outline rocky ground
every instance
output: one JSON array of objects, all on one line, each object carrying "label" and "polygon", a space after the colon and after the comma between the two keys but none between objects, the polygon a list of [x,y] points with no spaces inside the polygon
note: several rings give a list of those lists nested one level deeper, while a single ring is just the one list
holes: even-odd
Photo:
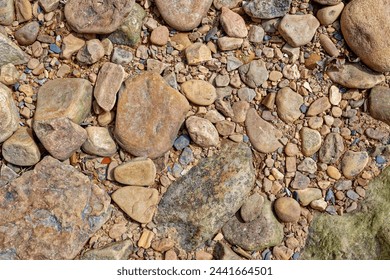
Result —
[{"label": "rocky ground", "polygon": [[[251,0],[207,0],[203,1],[171,0],[0,0],[0,259],[333,259],[390,258],[389,212],[388,201],[390,146],[390,42],[389,31],[390,0]],[[380,181],[369,182],[384,171]]]}]

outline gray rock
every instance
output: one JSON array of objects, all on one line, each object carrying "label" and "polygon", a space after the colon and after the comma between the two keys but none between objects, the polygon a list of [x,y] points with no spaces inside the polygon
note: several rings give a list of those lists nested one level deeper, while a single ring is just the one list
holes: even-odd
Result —
[{"label": "gray rock", "polygon": [[0,32],[0,67],[6,64],[11,63],[15,65],[18,65],[23,64],[28,62],[29,58],[29,56],[23,51],[6,36],[4,35]]},{"label": "gray rock", "polygon": [[0,25],[11,25],[14,20],[15,13],[14,4],[14,0],[0,0]]},{"label": "gray rock", "polygon": [[239,73],[242,80],[247,85],[252,88],[260,87],[268,78],[268,72],[265,65],[264,61],[260,60],[254,60],[249,63],[241,66],[240,68],[239,66]]},{"label": "gray rock", "polygon": [[19,44],[24,46],[26,45],[30,45],[36,41],[39,31],[39,23],[35,21],[34,21],[25,25],[18,30],[14,33],[15,38]]},{"label": "gray rock", "polygon": [[61,0],[39,0],[39,3],[42,8],[43,8],[46,13],[53,11],[58,8],[60,1]]},{"label": "gray rock", "polygon": [[302,174],[301,172],[297,171],[295,175],[294,179],[291,184],[291,186],[292,188],[297,190],[302,189],[306,189],[310,184],[310,179],[309,177]]},{"label": "gray rock", "polygon": [[80,259],[85,260],[128,260],[130,255],[134,252],[134,248],[133,244],[131,240],[126,240],[118,242],[108,244],[108,245],[101,248],[90,250],[86,252],[82,255]]},{"label": "gray rock", "polygon": [[245,199],[253,187],[255,178],[255,173],[252,164],[252,154],[249,148],[244,144],[234,144],[231,142],[225,142],[220,153],[214,157],[202,159],[199,164],[191,169],[187,174],[172,184],[164,195],[159,205],[156,219],[162,230],[173,228],[177,231],[179,240],[182,247],[188,250],[194,249],[210,238],[237,212],[244,202]]},{"label": "gray rock", "polygon": [[312,174],[314,174],[317,170],[317,164],[312,158],[308,157],[307,157],[298,165],[297,169],[302,172],[306,172]]},{"label": "gray rock", "polygon": [[96,39],[92,39],[92,40],[87,41],[85,45],[79,50],[76,57],[77,59],[80,63],[89,65],[98,62],[104,56],[105,52],[104,48],[100,40]]},{"label": "gray rock", "polygon": [[386,87],[380,86],[375,86],[371,91],[369,98],[369,109],[370,115],[374,118],[384,122],[385,123],[389,125],[390,125],[390,89]]},{"label": "gray rock", "polygon": [[133,59],[133,54],[129,51],[122,48],[115,47],[111,57],[111,62],[118,64],[125,65],[131,63],[131,62]]},{"label": "gray rock", "polygon": [[319,151],[319,158],[321,162],[328,164],[335,164],[344,152],[344,145],[343,141],[344,141],[341,135],[337,133],[329,133],[326,137]]},{"label": "gray rock", "polygon": [[254,220],[260,216],[263,208],[264,201],[264,197],[258,194],[259,193],[254,193],[245,201],[240,210],[241,218],[246,222],[250,222]]},{"label": "gray rock", "polygon": [[270,19],[283,16],[290,10],[291,0],[253,0],[251,1],[243,1],[243,7],[246,13],[250,16],[254,18],[266,19]]},{"label": "gray rock", "polygon": [[0,143],[4,142],[7,139],[18,129],[19,125],[19,114],[12,97],[12,93],[7,87],[0,83],[0,120],[1,118],[0,126]]}]

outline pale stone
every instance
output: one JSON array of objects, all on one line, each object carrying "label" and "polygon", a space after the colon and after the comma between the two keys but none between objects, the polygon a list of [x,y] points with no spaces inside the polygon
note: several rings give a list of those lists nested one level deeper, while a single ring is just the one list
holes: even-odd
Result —
[{"label": "pale stone", "polygon": [[156,173],[156,169],[155,165],[151,159],[139,158],[120,165],[114,169],[114,177],[117,182],[127,185],[142,186],[146,186],[153,185],[155,181]]},{"label": "pale stone", "polygon": [[7,139],[18,129],[19,125],[19,117],[17,108],[12,97],[12,93],[7,87],[0,83],[0,120],[1,118],[0,127],[0,143],[4,142]]},{"label": "pale stone", "polygon": [[101,127],[95,127],[91,126],[86,128],[86,130],[88,137],[84,144],[82,146],[83,150],[88,153],[91,154],[105,157],[109,157],[113,155],[117,150],[116,145],[109,132],[107,128]]},{"label": "pale stone", "polygon": [[279,32],[289,45],[293,47],[297,47],[305,45],[309,43],[312,39],[317,29],[320,25],[320,23],[314,16],[309,14],[305,15],[291,15],[287,14],[281,21],[278,27]]},{"label": "pale stone", "polygon": [[186,126],[190,136],[193,141],[197,144],[202,147],[208,147],[217,146],[219,143],[219,138],[218,131],[212,123],[206,119],[194,116],[190,116],[186,121]]},{"label": "pale stone", "polygon": [[199,42],[200,43],[195,43],[187,47],[185,51],[186,56],[188,64],[191,65],[198,65],[203,63],[212,59],[211,52],[209,48],[205,45]]},{"label": "pale stone", "polygon": [[188,100],[197,105],[203,106],[207,106],[213,104],[217,97],[216,89],[209,83],[205,81],[201,80],[191,80],[187,81],[181,85],[182,90]]},{"label": "pale stone", "polygon": [[302,96],[289,88],[290,87],[286,87],[278,91],[275,101],[276,103],[278,115],[284,122],[288,123],[292,123],[298,119],[301,115],[300,107],[304,102]]},{"label": "pale stone", "polygon": [[314,188],[307,188],[303,190],[298,190],[296,191],[298,195],[299,201],[300,202],[302,206],[306,206],[310,204],[313,201],[322,198],[322,193],[320,189]]},{"label": "pale stone", "polygon": [[342,160],[341,163],[341,169],[344,176],[348,179],[352,179],[361,173],[369,162],[369,157],[366,151],[362,152],[347,151],[344,155]]},{"label": "pale stone", "polygon": [[302,153],[307,157],[311,156],[318,151],[321,147],[322,141],[320,133],[316,130],[311,129],[306,127],[305,127],[301,129],[300,134],[302,142]]}]

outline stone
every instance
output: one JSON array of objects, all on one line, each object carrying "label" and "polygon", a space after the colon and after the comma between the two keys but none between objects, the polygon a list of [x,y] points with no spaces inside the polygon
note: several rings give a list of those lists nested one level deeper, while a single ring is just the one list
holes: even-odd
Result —
[{"label": "stone", "polygon": [[247,196],[254,186],[255,178],[255,173],[252,163],[252,154],[249,148],[244,144],[235,144],[231,142],[224,142],[221,151],[212,157],[201,159],[199,163],[195,166],[185,175],[170,185],[159,204],[156,220],[159,226],[158,231],[161,232],[172,229],[176,230],[178,236],[177,239],[182,247],[187,250],[193,250],[206,241],[212,238],[225,223],[237,212],[244,202]]},{"label": "stone", "polygon": [[213,259],[213,255],[204,251],[197,251],[195,254],[195,259],[198,260],[211,260]]},{"label": "stone", "polygon": [[111,62],[117,64],[126,65],[132,62],[133,58],[133,56],[132,52],[129,51],[122,48],[116,47],[115,47],[112,54],[111,58]]},{"label": "stone", "polygon": [[347,151],[344,155],[342,160],[341,163],[341,169],[344,176],[348,179],[352,179],[361,173],[364,169],[368,163],[369,159],[367,152],[359,152]]},{"label": "stone", "polygon": [[18,174],[9,167],[7,165],[0,163],[0,187],[3,187],[16,178],[20,177],[19,176]]},{"label": "stone", "polygon": [[274,209],[276,214],[280,221],[287,223],[295,223],[298,221],[301,214],[301,209],[299,204],[295,199],[288,197],[279,197],[274,203]]},{"label": "stone", "polygon": [[165,255],[164,260],[176,260],[178,259],[177,256],[176,252],[172,249],[170,251],[169,249],[166,253],[165,251]]},{"label": "stone", "polygon": [[279,90],[276,96],[275,100],[277,108],[277,112],[280,119],[287,123],[292,123],[298,119],[301,115],[300,107],[304,102],[302,96],[294,91],[290,87],[286,87]]},{"label": "stone", "polygon": [[19,23],[22,23],[31,20],[33,15],[32,12],[32,6],[29,0],[15,0],[14,3],[15,1],[16,18]]},{"label": "stone", "polygon": [[283,246],[275,246],[272,250],[272,254],[276,260],[288,260],[293,256],[294,252],[293,250],[287,247],[282,245]]},{"label": "stone", "polygon": [[115,127],[115,137],[120,146],[133,155],[154,158],[156,158],[162,155],[171,148],[179,130],[190,107],[188,102],[185,97],[168,85],[160,75],[153,73],[144,73],[134,78],[126,80],[121,89],[117,106],[117,111]]},{"label": "stone", "polygon": [[338,68],[336,67],[329,67],[326,73],[333,82],[345,87],[353,89],[355,88],[360,89],[369,89],[385,81],[384,75],[371,71],[363,67],[358,64],[346,64]]},{"label": "stone", "polygon": [[110,111],[113,109],[117,99],[117,94],[122,84],[125,74],[125,72],[122,66],[114,63],[106,62],[100,69],[97,78],[94,89],[94,96],[98,104],[102,109],[106,111]]},{"label": "stone", "polygon": [[315,200],[314,200],[310,203],[310,207],[315,210],[321,211],[321,212],[325,211],[328,205],[328,204],[322,197],[321,199]]},{"label": "stone", "polygon": [[242,80],[245,84],[252,88],[260,87],[268,78],[268,72],[265,65],[264,61],[260,60],[254,60],[249,63],[241,66],[240,68],[239,66],[239,73]]},{"label": "stone", "polygon": [[215,126],[218,132],[221,136],[229,136],[234,134],[235,130],[235,123],[227,120],[223,120],[225,121],[218,122]]},{"label": "stone", "polygon": [[326,171],[329,177],[334,178],[332,179],[339,180],[341,178],[341,174],[337,168],[333,166],[328,166]]},{"label": "stone", "polygon": [[198,0],[156,0],[155,3],[162,17],[166,23],[175,29],[179,31],[190,31],[197,27],[201,22],[206,15],[213,1],[214,0],[204,0],[202,1]]},{"label": "stone", "polygon": [[310,184],[310,178],[307,176],[298,171],[296,171],[294,179],[290,185],[293,189],[298,190],[306,189]]},{"label": "stone", "polygon": [[321,60],[321,55],[316,53],[311,53],[307,59],[306,59],[304,63],[307,69],[314,70],[318,65],[318,64]]},{"label": "stone", "polygon": [[217,146],[219,143],[219,135],[217,130],[213,124],[209,120],[195,116],[190,116],[186,121],[186,126],[189,134],[192,140],[198,145],[202,147],[208,147]]},{"label": "stone", "polygon": [[225,7],[231,9],[237,7],[242,0],[214,0],[213,3],[214,6],[219,10],[223,7]]},{"label": "stone", "polygon": [[70,59],[74,53],[78,52],[85,44],[85,42],[84,40],[77,37],[73,34],[72,33],[63,38],[62,50],[61,55],[66,59]]},{"label": "stone", "polygon": [[317,170],[317,166],[316,161],[315,161],[311,158],[307,157],[298,165],[297,169],[302,172],[306,172],[310,174],[315,174],[315,173]]},{"label": "stone", "polygon": [[238,97],[239,97],[241,101],[245,101],[250,102],[256,97],[256,93],[253,89],[245,87],[246,88],[240,88],[238,91]]},{"label": "stone", "polygon": [[204,106],[208,106],[214,103],[215,99],[216,101],[217,95],[216,90],[213,85],[206,81],[200,80],[190,80],[185,82],[181,85],[181,87],[182,91],[188,100],[193,103],[197,105]]},{"label": "stone", "polygon": [[2,155],[5,160],[10,163],[19,166],[30,166],[34,165],[40,161],[41,155],[40,151],[36,143],[35,143],[31,129],[23,127],[21,127],[9,138],[3,143],[2,148]]},{"label": "stone", "polygon": [[153,240],[155,234],[151,231],[147,229],[144,229],[140,238],[137,244],[138,247],[146,249],[150,248],[152,240]]},{"label": "stone", "polygon": [[283,231],[283,225],[277,220],[272,211],[271,203],[267,200],[265,200],[261,214],[258,218],[249,223],[245,223],[235,215],[223,226],[222,230],[224,237],[230,244],[238,246],[247,251],[261,251],[266,248],[278,245],[282,242],[284,234]]},{"label": "stone", "polygon": [[179,50],[180,51],[184,50],[192,44],[188,37],[188,33],[177,33],[171,37],[171,42],[172,42],[176,43],[174,45],[175,49]]},{"label": "stone", "polygon": [[138,158],[120,165],[114,169],[114,177],[117,182],[127,185],[138,186],[149,186],[154,184],[156,176],[156,169],[155,165],[151,159],[143,158]]},{"label": "stone", "polygon": [[328,36],[324,34],[320,34],[319,36],[320,42],[321,45],[328,54],[333,57],[338,57],[340,54],[340,52],[336,46],[333,42]]},{"label": "stone", "polygon": [[19,79],[20,75],[17,68],[12,64],[10,62],[9,64],[3,65],[0,69],[0,83],[2,83],[5,85],[14,85]]},{"label": "stone", "polygon": [[0,25],[11,25],[14,20],[15,11],[14,6],[14,0],[0,0]]},{"label": "stone", "polygon": [[331,108],[331,105],[328,98],[326,97],[321,97],[314,101],[310,106],[307,112],[306,111],[306,116],[310,117],[318,115],[322,113]]},{"label": "stone", "polygon": [[292,0],[254,0],[252,1],[243,1],[243,7],[245,12],[250,16],[254,18],[267,19],[271,19],[279,17],[282,17],[289,11]]},{"label": "stone", "polygon": [[148,59],[147,62],[147,70],[151,72],[154,72],[158,74],[161,74],[169,65],[158,60],[154,59]]},{"label": "stone", "polygon": [[9,63],[16,65],[24,64],[28,62],[29,58],[27,54],[22,50],[5,35],[0,32],[0,67]]},{"label": "stone", "polygon": [[300,135],[302,143],[302,153],[307,157],[311,156],[317,152],[321,147],[322,142],[321,135],[317,130],[312,129],[305,127],[300,130]]},{"label": "stone", "polygon": [[12,97],[12,92],[7,87],[0,83],[0,120],[1,118],[0,127],[0,144],[6,140],[18,129],[19,125],[19,119],[18,110],[16,106]]},{"label": "stone", "polygon": [[34,170],[27,171],[21,176],[0,189],[0,197],[2,197],[0,205],[0,234],[2,242],[0,244],[0,255],[2,259],[16,260],[43,259],[49,260],[54,259],[60,260],[69,259],[74,259],[79,253],[90,238],[108,219],[111,215],[110,199],[104,190],[91,182],[89,178],[70,165],[62,163],[48,155],[35,166]]},{"label": "stone", "polygon": [[227,57],[227,71],[230,72],[237,69],[244,64],[243,63],[240,59],[239,59],[231,55]]},{"label": "stone", "polygon": [[228,51],[238,49],[241,47],[244,41],[240,38],[226,37],[222,37],[218,39],[218,47],[223,51]]},{"label": "stone", "polygon": [[34,21],[25,25],[16,31],[14,35],[18,43],[23,46],[30,45],[36,41],[39,31],[39,23],[35,21]]},{"label": "stone", "polygon": [[187,135],[180,135],[174,142],[173,147],[174,145],[175,149],[180,151],[189,146],[190,142],[190,137]]},{"label": "stone", "polygon": [[80,63],[89,65],[97,62],[102,58],[104,57],[105,53],[104,48],[100,40],[96,39],[92,39],[92,40],[87,41],[85,45],[79,50],[76,57],[77,59]]},{"label": "stone", "polygon": [[314,36],[317,29],[320,25],[320,23],[314,16],[310,14],[302,15],[290,15],[288,14],[283,17],[278,27],[279,32],[289,45],[293,47],[299,47],[307,44],[311,41]]},{"label": "stone", "polygon": [[205,45],[199,42],[193,44],[189,46],[185,49],[186,58],[189,65],[198,65],[203,63],[212,59],[211,52],[209,48]]},{"label": "stone", "polygon": [[241,38],[245,38],[248,34],[248,32],[244,19],[238,14],[225,7],[222,7],[222,12],[220,16],[220,21],[223,28],[226,34],[231,37]]},{"label": "stone", "polygon": [[218,242],[215,246],[214,250],[214,254],[217,260],[242,260],[237,254],[226,245],[220,242]]},{"label": "stone", "polygon": [[107,128],[90,126],[85,129],[87,133],[88,137],[84,144],[83,143],[82,148],[86,153],[99,156],[105,157],[109,157],[115,154],[117,150],[116,145],[109,132]]},{"label": "stone", "polygon": [[342,0],[313,0],[313,1],[318,3],[322,5],[335,5],[339,4]]},{"label": "stone", "polygon": [[87,251],[79,258],[82,260],[128,260],[130,256],[134,251],[133,241],[129,240],[122,241],[111,243],[103,247]]},{"label": "stone", "polygon": [[245,122],[247,113],[250,107],[250,104],[246,101],[238,101],[234,103],[232,107],[234,115],[232,119],[233,121],[238,123]]},{"label": "stone", "polygon": [[153,249],[159,252],[164,252],[168,251],[173,248],[175,244],[174,243],[171,239],[167,238],[162,238],[164,239],[157,240],[152,243],[151,246]]},{"label": "stone", "polygon": [[344,142],[343,138],[340,134],[336,133],[329,133],[326,137],[319,151],[319,160],[324,163],[328,164],[332,164],[336,163],[344,152],[345,147],[344,146]]},{"label": "stone", "polygon": [[334,23],[337,20],[344,8],[344,2],[343,4],[342,2],[338,4],[333,6],[329,6],[319,9],[316,16],[318,17],[316,18],[320,21],[321,25],[330,25]]},{"label": "stone", "polygon": [[322,198],[322,193],[320,189],[314,188],[308,188],[301,190],[297,190],[296,192],[298,195],[299,201],[302,206],[306,206],[310,204],[313,201]]},{"label": "stone", "polygon": [[158,197],[159,195],[157,189],[151,189],[143,187],[132,186],[128,186],[117,189],[112,195],[112,200],[131,218],[137,222],[145,224],[149,223],[152,219],[158,204]]},{"label": "stone", "polygon": [[282,144],[278,141],[282,136],[282,132],[269,123],[262,119],[258,114],[256,110],[252,108],[248,111],[245,123],[246,129],[251,143],[256,150],[263,153],[271,153],[282,147]]},{"label": "stone", "polygon": [[131,10],[135,2],[134,0],[103,0],[97,3],[93,0],[69,0],[66,4],[64,10],[65,17],[69,25],[75,32],[79,33],[108,34],[114,32],[123,22]]},{"label": "stone", "polygon": [[[347,4],[343,11],[340,22],[341,24],[341,28],[345,41],[352,50],[366,65],[375,71],[382,72],[386,72],[390,71],[390,51],[388,47],[390,43],[390,39],[387,35],[388,18],[390,14],[390,1],[388,0],[379,1],[371,0],[358,0]],[[374,16],[367,16],[369,15],[376,15]]]},{"label": "stone", "polygon": [[367,128],[365,131],[365,133],[369,138],[377,140],[382,140],[388,137],[390,133],[387,129],[378,127],[379,128],[373,129],[375,128]]},{"label": "stone", "polygon": [[329,92],[329,102],[333,105],[338,106],[342,99],[342,95],[340,91],[337,87],[333,85],[333,86],[330,87]]},{"label": "stone", "polygon": [[248,36],[248,40],[253,43],[262,43],[265,33],[264,29],[260,26],[254,25],[252,25],[249,30]]},{"label": "stone", "polygon": [[46,13],[53,11],[58,8],[60,1],[61,0],[39,0],[39,3],[40,5]]},{"label": "stone", "polygon": [[390,89],[386,87],[381,86],[377,86],[372,89],[370,94],[369,97],[369,110],[370,114],[372,117],[385,123],[390,126]]},{"label": "stone", "polygon": [[159,26],[152,31],[150,38],[151,43],[159,46],[163,46],[166,45],[169,39],[169,29],[165,26]]},{"label": "stone", "polygon": [[248,197],[248,198],[241,207],[240,210],[240,214],[242,219],[246,222],[251,222],[256,219],[260,216],[263,208],[264,201],[264,197],[257,193],[255,193]]},{"label": "stone", "polygon": [[288,143],[287,144],[285,148],[285,152],[287,156],[291,157],[295,156],[299,154],[299,149],[297,145],[290,142]]}]

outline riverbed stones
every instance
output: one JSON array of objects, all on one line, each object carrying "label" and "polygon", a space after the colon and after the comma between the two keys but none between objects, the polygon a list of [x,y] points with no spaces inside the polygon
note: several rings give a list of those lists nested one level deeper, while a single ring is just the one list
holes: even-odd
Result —
[{"label": "riverbed stones", "polygon": [[322,198],[322,193],[320,189],[316,188],[308,188],[301,190],[297,190],[296,192],[298,195],[299,201],[302,206],[306,206],[310,204],[313,201]]},{"label": "riverbed stones", "polygon": [[206,81],[200,80],[191,80],[184,82],[181,86],[182,92],[184,93],[188,100],[197,105],[203,106],[207,106],[213,104],[217,97],[217,95],[216,90],[213,85]]},{"label": "riverbed stones", "polygon": [[28,62],[29,58],[27,54],[23,51],[14,43],[6,36],[0,32],[0,67],[6,64],[11,63],[15,65],[18,65],[23,64]]},{"label": "riverbed stones", "polygon": [[86,252],[79,259],[86,260],[128,260],[130,256],[134,251],[133,241],[127,240],[111,243],[103,247],[97,249],[93,249]]},{"label": "riverbed stones", "polygon": [[185,97],[169,86],[161,76],[155,73],[147,72],[134,78],[126,80],[120,92],[117,108],[117,113],[115,127],[115,137],[118,143],[127,151],[133,155],[154,158],[159,157],[171,148],[181,125],[189,109],[189,104]]},{"label": "riverbed stones", "polygon": [[18,71],[18,70],[13,64],[9,63],[0,67],[0,83],[1,83],[5,85],[13,85],[19,80],[20,74]]},{"label": "riverbed stones", "polygon": [[186,121],[186,126],[189,134],[192,140],[198,145],[202,147],[211,147],[219,145],[219,135],[217,130],[213,124],[207,119],[195,116],[190,116]]},{"label": "riverbed stones", "polygon": [[344,146],[344,142],[343,138],[340,134],[336,133],[329,133],[326,137],[319,151],[319,160],[324,163],[328,164],[332,164],[336,163],[344,152],[345,147]]},{"label": "riverbed stones", "polygon": [[0,82],[0,120],[1,118],[0,127],[0,144],[6,140],[18,129],[19,125],[19,117],[17,107],[16,107],[12,97],[12,92],[4,85]]},{"label": "riverbed stones", "polygon": [[163,46],[166,45],[169,39],[169,29],[165,26],[159,26],[152,31],[150,38],[151,43],[159,46]]},{"label": "riverbed stones", "polygon": [[210,49],[204,44],[199,42],[191,45],[186,48],[185,52],[188,64],[191,65],[198,65],[211,60],[212,58]]},{"label": "riverbed stones", "polygon": [[138,158],[120,165],[114,169],[114,177],[117,182],[127,185],[138,186],[149,186],[154,184],[156,175],[156,169],[155,165],[151,159],[143,158]]},{"label": "riverbed stones", "polygon": [[282,197],[277,199],[274,203],[274,209],[276,214],[280,221],[287,223],[293,223],[297,222],[300,216],[301,212],[300,206],[298,202],[294,199],[289,197]]},{"label": "riverbed stones", "polygon": [[63,38],[62,51],[61,55],[66,59],[70,59],[74,53],[78,52],[85,44],[85,42],[83,39],[76,37],[74,34],[70,34]]},{"label": "riverbed stones", "polygon": [[286,14],[283,18],[280,23],[278,29],[280,33],[290,46],[295,47],[299,47],[307,44],[311,41],[314,36],[317,29],[320,25],[320,23],[314,16],[309,14],[305,15],[292,15]]},{"label": "riverbed stones", "polygon": [[365,152],[361,152],[347,151],[344,155],[342,160],[341,163],[341,169],[344,176],[348,179],[352,179],[362,172],[368,163],[369,159],[368,153],[364,151]]},{"label": "riverbed stones", "polygon": [[355,0],[348,4],[343,11],[340,23],[341,23],[341,30],[348,45],[359,57],[364,63],[372,69],[379,72],[385,72],[390,71],[390,51],[388,47],[390,43],[390,39],[387,35],[388,19],[390,15],[390,1],[388,0],[377,1],[373,0]]},{"label": "riverbed stones", "polygon": [[248,197],[248,198],[241,207],[240,210],[240,214],[242,219],[246,222],[250,222],[254,220],[260,216],[263,208],[264,201],[264,197],[257,193],[255,193]]},{"label": "riverbed stones", "polygon": [[301,115],[300,107],[301,107],[304,101],[302,96],[294,91],[290,87],[285,87],[278,91],[275,101],[277,108],[277,112],[280,119],[287,123],[292,123],[298,119]]},{"label": "riverbed stones", "polygon": [[65,4],[64,12],[67,22],[73,30],[79,33],[108,34],[113,32],[122,24],[126,17],[130,12],[135,2],[134,0],[103,0],[98,3],[93,0],[70,0]]},{"label": "riverbed stones", "polygon": [[14,10],[14,0],[0,0],[0,25],[11,25],[14,20],[15,11]]},{"label": "riverbed stones", "polygon": [[255,173],[252,163],[252,154],[249,148],[243,143],[237,144],[230,142],[225,142],[222,146],[222,150],[216,155],[212,157],[203,159],[184,176],[180,178],[170,186],[160,202],[156,219],[160,227],[164,229],[174,228],[178,234],[179,241],[182,247],[188,250],[194,249],[213,236],[239,209],[254,185],[255,177]]},{"label": "riverbed stones", "polygon": [[42,8],[43,8],[46,13],[53,11],[58,8],[60,1],[61,0],[39,0],[39,3]]},{"label": "riverbed stones", "polygon": [[386,87],[380,86],[375,86],[371,91],[369,98],[369,109],[370,115],[374,118],[379,120],[389,125],[390,125],[390,89]]},{"label": "riverbed stones", "polygon": [[15,32],[15,38],[19,44],[23,46],[30,45],[36,41],[39,31],[39,23],[35,21],[33,21],[25,25]]},{"label": "riverbed stones", "polygon": [[317,152],[321,147],[322,140],[321,137],[320,133],[316,130],[309,128],[305,127],[300,130],[300,135],[302,143],[302,153],[307,157],[311,156]]},{"label": "riverbed stones", "polygon": [[254,60],[250,62],[250,63],[242,65],[239,69],[239,73],[242,80],[242,81],[250,87],[253,88],[259,87],[268,79],[269,75],[265,65],[265,62],[261,60]]},{"label": "riverbed stones", "polygon": [[0,205],[0,234],[2,242],[0,244],[0,254],[3,259],[74,259],[89,239],[107,220],[111,214],[110,199],[104,190],[93,184],[87,177],[70,165],[62,163],[48,155],[35,166],[34,170],[28,171],[4,187],[0,189],[0,195],[2,199]]},{"label": "riverbed stones", "polygon": [[271,19],[284,16],[289,10],[292,0],[254,0],[252,1],[243,1],[243,7],[246,13],[250,16],[254,18],[265,19]]},{"label": "riverbed stones", "polygon": [[86,64],[88,65],[93,64],[99,61],[105,55],[105,51],[103,46],[99,39],[93,39],[88,41],[87,41],[85,45],[79,50],[76,57],[78,61],[82,64]]},{"label": "riverbed stones", "polygon": [[223,28],[227,35],[231,37],[242,38],[246,37],[248,35],[248,31],[246,27],[244,19],[238,14],[225,7],[222,7],[222,12],[220,17],[220,21]]},{"label": "riverbed stones", "polygon": [[83,150],[88,153],[94,155],[105,157],[109,157],[113,155],[117,150],[116,144],[112,138],[108,129],[103,127],[98,127],[90,126],[85,129],[87,133],[88,138],[87,139],[82,146]]},{"label": "riverbed stones", "polygon": [[336,4],[338,5],[329,6],[319,9],[316,16],[322,25],[329,25],[334,23],[340,15],[344,7],[344,3],[340,2],[342,3]]},{"label": "riverbed stones", "polygon": [[231,9],[237,7],[242,0],[214,0],[213,3],[214,6],[219,10],[223,7],[225,7]]},{"label": "riverbed stones", "polygon": [[19,23],[22,23],[31,20],[33,15],[32,14],[32,6],[29,0],[14,0],[15,4],[16,18]]}]

